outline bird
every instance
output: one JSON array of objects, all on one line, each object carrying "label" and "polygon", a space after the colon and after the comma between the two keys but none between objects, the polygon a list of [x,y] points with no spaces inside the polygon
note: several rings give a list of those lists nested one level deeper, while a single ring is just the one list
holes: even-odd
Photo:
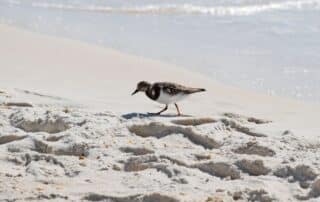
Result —
[{"label": "bird", "polygon": [[139,92],[144,92],[150,99],[162,104],[165,104],[165,108],[158,112],[153,114],[159,115],[164,112],[168,109],[168,105],[174,103],[175,106],[177,111],[177,115],[181,117],[181,113],[178,105],[177,102],[182,100],[186,98],[191,94],[206,91],[204,88],[197,88],[187,87],[176,83],[170,82],[160,82],[150,83],[146,81],[140,81],[137,85],[136,90],[130,95],[134,95]]}]

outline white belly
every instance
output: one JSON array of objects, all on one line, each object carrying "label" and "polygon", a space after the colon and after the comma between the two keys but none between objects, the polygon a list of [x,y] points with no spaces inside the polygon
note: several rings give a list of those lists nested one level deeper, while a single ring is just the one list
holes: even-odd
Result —
[{"label": "white belly", "polygon": [[170,104],[175,103],[184,99],[189,96],[185,94],[182,94],[182,93],[172,96],[166,93],[161,92],[159,97],[156,101],[163,104]]}]

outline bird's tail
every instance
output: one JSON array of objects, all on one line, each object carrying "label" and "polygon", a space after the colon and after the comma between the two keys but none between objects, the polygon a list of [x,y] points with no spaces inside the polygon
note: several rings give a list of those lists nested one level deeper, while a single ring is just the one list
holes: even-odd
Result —
[{"label": "bird's tail", "polygon": [[192,93],[203,92],[207,90],[203,88],[202,88],[195,88],[191,90],[190,89],[190,93]]}]

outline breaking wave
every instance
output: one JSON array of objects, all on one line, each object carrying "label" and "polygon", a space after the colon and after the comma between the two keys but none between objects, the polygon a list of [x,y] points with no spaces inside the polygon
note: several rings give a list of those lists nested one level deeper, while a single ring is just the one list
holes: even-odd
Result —
[{"label": "breaking wave", "polygon": [[265,4],[261,4],[241,6],[215,6],[211,7],[201,6],[190,4],[181,4],[159,5],[150,5],[131,7],[113,7],[105,6],[89,5],[83,6],[63,4],[47,3],[40,2],[32,3],[32,7],[36,7],[54,9],[75,10],[93,12],[117,13],[130,14],[152,14],[156,15],[167,14],[187,14],[202,15],[225,16],[244,16],[257,14],[263,12],[271,11],[311,9],[320,9],[320,0],[303,0],[298,1],[293,1],[277,2]]}]

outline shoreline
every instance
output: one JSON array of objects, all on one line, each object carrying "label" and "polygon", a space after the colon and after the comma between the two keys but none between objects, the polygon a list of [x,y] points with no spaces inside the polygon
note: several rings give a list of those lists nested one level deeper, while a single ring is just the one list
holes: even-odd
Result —
[{"label": "shoreline", "polygon": [[64,41],[68,43],[68,40],[72,44],[76,45],[77,44],[83,47],[82,48],[86,47],[90,47],[97,50],[98,49],[103,50],[112,54],[119,55],[130,58],[130,59],[134,58],[134,60],[142,61],[142,60],[153,64],[165,69],[172,68],[179,72],[187,72],[189,75],[192,74],[199,79],[200,78],[204,79],[213,83],[216,85],[225,86],[226,88],[238,90],[242,91],[242,92],[259,96],[264,96],[272,98],[270,99],[289,101],[298,103],[311,105],[320,106],[320,103],[305,100],[301,100],[289,97],[278,95],[271,95],[264,93],[242,88],[235,87],[222,82],[218,81],[206,76],[202,73],[194,71],[172,64],[161,61],[155,60],[151,58],[146,58],[142,56],[126,53],[113,49],[93,43],[86,42],[70,38],[57,36],[41,33],[36,32],[28,29],[17,26],[0,23],[0,26],[3,31],[9,31],[8,30],[15,32],[27,33],[29,35],[40,36],[44,39],[55,39],[52,41]]},{"label": "shoreline", "polygon": [[[244,93],[260,96],[265,96],[279,101],[283,100],[284,101],[294,102],[309,105],[320,106],[319,102],[296,98],[288,96],[280,95],[272,95],[261,91],[248,88],[241,87],[237,87],[233,85],[228,84],[222,81],[215,80],[215,79],[207,76],[201,72],[194,71],[194,69],[185,68],[185,67],[169,63],[155,59],[142,56],[130,53],[125,52],[94,43],[66,37],[53,35],[45,33],[35,31],[28,28],[17,26],[19,25],[11,25],[4,23],[0,23],[0,26],[4,26],[11,29],[36,35],[46,37],[49,39],[51,38],[57,40],[69,41],[74,44],[78,43],[80,45],[91,47],[95,49],[100,49],[111,52],[115,54],[130,58],[135,58],[135,60],[142,60],[147,61],[154,64],[159,67],[166,69],[170,68],[171,69],[175,69],[176,71],[187,72],[188,74],[192,74],[197,75],[198,79],[201,78],[208,80],[212,82],[216,85],[220,85],[230,89],[239,90]],[[157,81],[159,80],[154,80]]]},{"label": "shoreline", "polygon": [[[9,59],[16,57],[11,53],[6,53],[6,48],[11,49],[15,49],[20,48],[19,56],[23,55],[23,51],[27,54],[28,46],[32,48],[32,42],[26,44],[27,40],[35,41],[39,40],[39,43],[35,43],[35,49],[34,47],[35,54],[39,54],[43,46],[47,48],[43,50],[49,52],[44,56],[51,60],[54,59],[54,55],[49,55],[47,54],[57,53],[57,59],[61,59],[61,63],[63,67],[57,69],[62,73],[61,69],[67,66],[63,63],[69,62],[77,56],[82,56],[90,52],[84,49],[92,50],[94,53],[98,53],[99,57],[92,57],[92,60],[101,59],[101,55],[105,54],[107,60],[111,57],[116,57],[115,61],[121,59],[127,59],[134,64],[133,66],[138,69],[132,69],[133,73],[137,70],[136,79],[128,78],[131,76],[122,73],[123,79],[130,79],[130,82],[135,81],[146,80],[141,74],[146,72],[152,81],[172,81],[173,77],[178,82],[182,82],[187,85],[191,85],[191,81],[196,84],[202,80],[204,84],[208,84],[218,86],[215,88],[224,88],[234,92],[235,91],[249,95],[256,96],[257,98],[271,100],[275,102],[289,102],[293,104],[310,105],[308,106],[320,107],[320,104],[292,98],[275,95],[270,95],[241,88],[222,83],[206,76],[201,73],[192,71],[185,68],[155,60],[129,54],[120,52],[116,50],[93,44],[72,39],[53,36],[34,32],[14,26],[4,24],[0,24],[2,41],[6,46],[2,47],[1,52],[4,56],[8,55],[8,61],[2,61],[2,66],[6,66],[4,62],[8,62],[8,66],[16,66],[20,63]],[[76,64],[79,64],[83,70],[93,68],[101,72],[105,73],[113,67],[108,67],[108,61],[93,61],[88,57],[88,60],[82,60],[88,63],[88,65],[80,65],[81,61],[72,61]],[[66,58],[59,52],[68,46],[70,45],[69,51],[73,51],[79,47],[80,51],[75,51],[75,54],[71,55],[74,58]],[[132,71],[129,63],[122,62],[117,61],[116,63],[121,66],[121,70],[127,70]],[[43,63],[46,61],[36,61],[36,56],[31,53],[29,56],[33,56],[34,61],[27,61],[38,65]],[[182,74],[192,77],[186,78],[182,78],[178,75],[169,75],[170,73]],[[159,73],[159,79],[155,76],[147,73],[153,71]],[[20,44],[15,43],[9,44],[10,41],[20,41]],[[102,65],[106,65],[105,72],[102,71]],[[115,76],[120,76],[119,71],[115,71]],[[19,35],[21,36],[25,35],[24,39],[19,40]],[[15,67],[18,71],[24,69],[21,67]],[[69,71],[65,71],[66,75],[73,74]],[[93,64],[97,64],[97,67],[89,66]],[[97,76],[97,73],[92,72],[93,76]],[[150,69],[147,69],[146,65],[150,65]],[[71,71],[74,71],[76,67],[72,67]],[[10,76],[13,76],[14,72],[10,72]],[[15,88],[21,88],[18,84]],[[54,44],[57,43],[60,47]],[[164,71],[169,71],[169,74]],[[0,84],[5,84],[5,81]],[[60,61],[53,61],[58,63]],[[33,90],[42,90],[40,89],[35,89]],[[52,64],[56,66],[58,64]],[[27,55],[23,57],[28,57]]]}]

